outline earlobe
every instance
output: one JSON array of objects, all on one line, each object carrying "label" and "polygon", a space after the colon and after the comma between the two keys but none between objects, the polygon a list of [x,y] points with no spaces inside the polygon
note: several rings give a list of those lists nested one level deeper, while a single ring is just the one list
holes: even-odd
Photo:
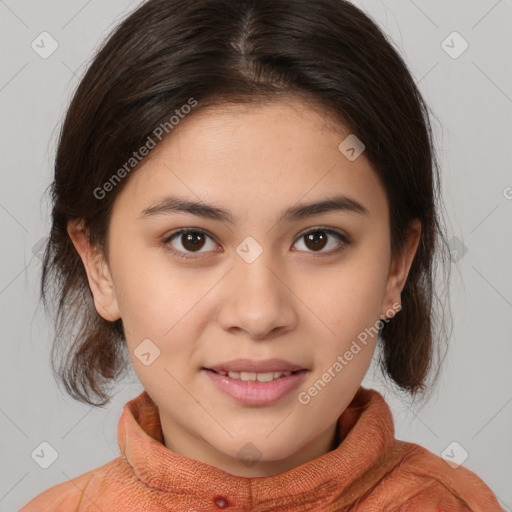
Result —
[{"label": "earlobe", "polygon": [[92,246],[85,230],[83,221],[79,220],[69,220],[67,226],[67,230],[75,248],[79,254],[86,271],[88,280],[94,299],[94,304],[98,314],[108,321],[113,322],[121,317],[118,306],[114,285],[108,265],[102,252],[97,248]]},{"label": "earlobe", "polygon": [[[387,311],[396,309],[392,305],[401,304],[401,293],[405,285],[410,269],[418,248],[421,237],[421,223],[418,219],[414,219],[411,223],[409,234],[404,249],[400,255],[391,262],[390,267],[384,305]],[[381,318],[388,315],[382,312]]]}]

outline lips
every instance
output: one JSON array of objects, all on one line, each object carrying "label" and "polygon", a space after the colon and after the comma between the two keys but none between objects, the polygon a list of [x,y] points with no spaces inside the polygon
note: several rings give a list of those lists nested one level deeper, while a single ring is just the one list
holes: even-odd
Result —
[{"label": "lips", "polygon": [[281,359],[270,359],[257,361],[253,360],[241,358],[203,368],[217,373],[222,372],[247,372],[258,373],[281,372],[295,372],[301,370],[307,370],[304,367]]},{"label": "lips", "polygon": [[[302,384],[309,373],[307,369],[291,372],[286,372],[286,374],[277,378],[273,378],[276,373],[270,372],[261,373],[249,372],[230,372],[226,375],[204,368],[201,373],[219,390],[225,395],[239,404],[246,406],[266,406],[274,404],[285,397],[290,395],[292,391]],[[260,377],[256,379],[245,380],[245,377],[255,377]],[[239,376],[239,378],[233,378],[232,376]],[[263,381],[259,380],[263,376]],[[272,380],[268,379],[272,376]]]}]

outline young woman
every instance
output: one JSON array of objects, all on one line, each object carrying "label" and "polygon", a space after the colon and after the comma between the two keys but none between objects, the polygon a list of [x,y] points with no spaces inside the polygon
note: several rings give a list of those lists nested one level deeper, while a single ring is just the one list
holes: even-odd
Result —
[{"label": "young woman", "polygon": [[402,59],[374,22],[345,0],[182,0],[149,0],[128,17],[101,48],[77,89],[65,119],[56,156],[51,235],[44,258],[42,290],[45,301],[50,291],[57,307],[55,356],[63,356],[58,372],[71,396],[97,406],[108,402],[107,388],[131,363],[145,391],[126,404],[118,428],[120,456],[106,465],[45,491],[22,508],[21,512],[124,511],[462,511],[485,512],[501,510],[492,492],[478,476],[462,466],[455,467],[418,445],[395,440],[392,413],[380,393],[360,386],[378,346],[383,368],[392,383],[414,395],[425,392],[439,338],[433,316],[435,259],[445,257],[438,199],[438,172],[427,107]]}]

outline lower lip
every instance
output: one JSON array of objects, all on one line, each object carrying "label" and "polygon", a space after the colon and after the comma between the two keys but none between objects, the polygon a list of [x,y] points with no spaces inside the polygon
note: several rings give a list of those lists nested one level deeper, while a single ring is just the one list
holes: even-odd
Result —
[{"label": "lower lip", "polygon": [[307,373],[307,370],[302,370],[285,377],[281,377],[270,382],[244,381],[221,375],[209,370],[202,369],[201,371],[207,374],[217,388],[241,404],[257,406],[262,405],[269,405],[276,402],[294,390],[301,382]]}]

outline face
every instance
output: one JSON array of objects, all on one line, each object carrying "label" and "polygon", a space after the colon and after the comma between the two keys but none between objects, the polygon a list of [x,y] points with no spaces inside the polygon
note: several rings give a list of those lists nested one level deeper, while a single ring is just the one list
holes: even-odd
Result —
[{"label": "face", "polygon": [[[108,235],[109,262],[98,262],[70,225],[70,234],[85,263],[98,314],[111,321],[122,317],[130,359],[141,382],[158,407],[167,448],[240,476],[266,476],[284,472],[332,450],[337,421],[356,393],[372,360],[381,315],[393,316],[417,245],[419,231],[412,237],[402,258],[390,260],[389,210],[385,192],[364,153],[353,161],[337,148],[351,132],[329,120],[318,110],[292,100],[276,103],[211,107],[187,116],[130,177],[115,202]],[[234,359],[251,360],[234,366]]]}]

